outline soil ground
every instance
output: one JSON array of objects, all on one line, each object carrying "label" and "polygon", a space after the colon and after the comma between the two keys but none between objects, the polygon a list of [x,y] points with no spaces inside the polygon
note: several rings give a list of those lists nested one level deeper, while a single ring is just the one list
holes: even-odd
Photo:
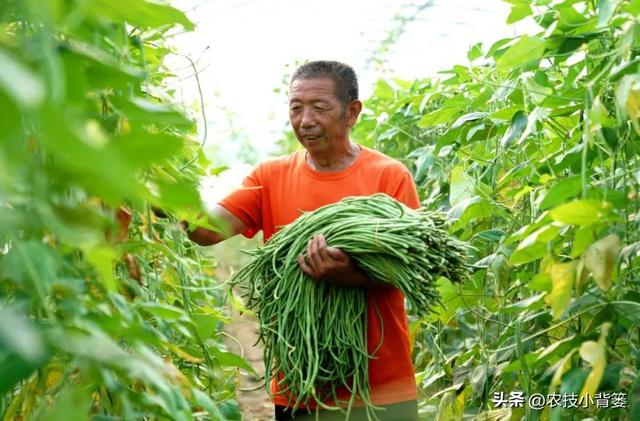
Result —
[{"label": "soil ground", "polygon": [[[227,342],[230,350],[240,355],[244,352],[244,359],[255,369],[259,376],[264,376],[264,366],[262,348],[258,345],[254,345],[257,339],[258,323],[254,317],[245,314],[241,315],[235,309],[232,314],[233,320],[226,328],[228,334],[236,338],[239,344],[229,338]],[[263,382],[251,374],[242,372],[239,386],[243,389],[259,389],[245,392],[239,391],[236,397],[241,410],[244,421],[269,421],[274,419],[274,407],[264,387],[259,387]]]}]

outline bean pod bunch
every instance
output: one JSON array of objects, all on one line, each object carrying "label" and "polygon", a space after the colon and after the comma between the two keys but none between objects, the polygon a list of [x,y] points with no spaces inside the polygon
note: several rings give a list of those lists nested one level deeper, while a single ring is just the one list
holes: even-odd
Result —
[{"label": "bean pod bunch", "polygon": [[[409,306],[418,314],[431,311],[438,299],[436,280],[442,276],[456,282],[462,281],[469,272],[467,245],[448,234],[444,214],[422,208],[414,210],[381,193],[371,196],[351,197],[304,214],[275,234],[264,246],[249,252],[253,257],[250,263],[238,271],[231,280],[232,285],[241,284],[248,307],[256,312],[259,320],[260,338],[264,345],[267,384],[275,377],[294,411],[302,404],[308,406],[313,400],[319,408],[343,410],[347,418],[356,398],[364,403],[370,418],[375,418],[368,380],[368,360],[375,357],[375,350],[367,351],[367,298],[365,289],[338,287],[312,280],[301,271],[296,257],[305,251],[308,240],[318,234],[323,234],[328,244],[349,254],[357,266],[374,281],[392,285],[403,291]],[[345,386],[352,396],[348,402],[338,402],[336,389]]]}]

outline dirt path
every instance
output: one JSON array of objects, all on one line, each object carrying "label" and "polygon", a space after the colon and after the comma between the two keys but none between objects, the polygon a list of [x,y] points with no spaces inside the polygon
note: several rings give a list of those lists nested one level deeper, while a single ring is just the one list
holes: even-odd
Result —
[{"label": "dirt path", "polygon": [[[224,329],[241,343],[243,349],[235,341],[228,339],[227,343],[231,350],[242,356],[242,349],[244,350],[244,357],[253,368],[257,371],[261,377],[264,373],[264,366],[262,348],[255,344],[257,339],[258,324],[254,317],[245,315],[241,315],[234,309],[232,313],[233,321]],[[243,417],[243,421],[269,421],[274,419],[273,411],[273,405],[263,387],[251,392],[237,392],[237,398]],[[241,374],[240,387],[244,389],[252,389],[258,386],[257,378],[250,374]]]},{"label": "dirt path", "polygon": [[[264,366],[262,348],[258,345],[254,346],[257,340],[258,323],[255,317],[240,314],[234,309],[230,309],[232,321],[224,330],[241,344],[229,338],[225,341],[231,351],[244,356],[245,360],[255,369],[259,377],[264,375]],[[237,236],[214,247],[212,257],[218,261],[217,276],[222,280],[229,279],[232,269],[236,269],[249,262],[249,256],[240,252],[240,250],[249,250],[254,248],[259,244],[258,239],[248,240],[241,236]],[[236,398],[240,407],[243,421],[270,421],[274,419],[274,412],[273,405],[264,387],[250,392],[237,392]],[[254,375],[242,373],[240,381],[240,389],[254,389],[260,384]]]}]

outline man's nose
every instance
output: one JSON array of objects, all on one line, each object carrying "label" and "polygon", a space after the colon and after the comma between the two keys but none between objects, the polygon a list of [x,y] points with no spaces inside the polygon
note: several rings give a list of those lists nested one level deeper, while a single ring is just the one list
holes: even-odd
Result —
[{"label": "man's nose", "polygon": [[305,109],[302,111],[301,122],[301,126],[304,127],[310,127],[314,125],[315,125],[315,113],[310,109]]}]

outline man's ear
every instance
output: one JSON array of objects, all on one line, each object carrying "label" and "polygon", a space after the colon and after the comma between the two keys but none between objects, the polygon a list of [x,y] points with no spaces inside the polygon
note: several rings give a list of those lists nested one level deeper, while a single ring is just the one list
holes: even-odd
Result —
[{"label": "man's ear", "polygon": [[356,99],[348,105],[346,114],[348,127],[353,127],[356,123],[359,115],[362,110],[363,106],[362,102]]}]

